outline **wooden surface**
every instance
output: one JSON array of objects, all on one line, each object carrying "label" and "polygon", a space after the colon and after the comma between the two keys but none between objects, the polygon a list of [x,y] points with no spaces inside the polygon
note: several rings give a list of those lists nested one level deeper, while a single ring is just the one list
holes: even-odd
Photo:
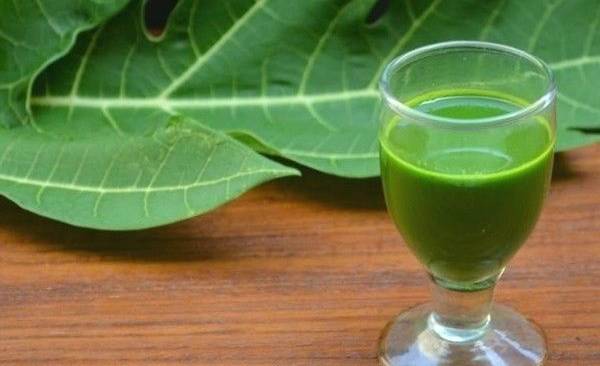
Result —
[{"label": "wooden surface", "polygon": [[[427,299],[426,279],[415,259],[410,255],[387,217],[378,180],[345,181],[306,170],[304,179],[291,178],[269,183],[208,215],[182,223],[143,232],[114,233],[77,229],[32,215],[0,198],[0,365],[376,365],[376,346],[380,330],[395,314]],[[497,299],[517,308],[546,329],[550,352],[548,365],[600,365],[600,145],[561,155],[558,159],[551,194],[534,234],[512,262],[497,291]]]}]

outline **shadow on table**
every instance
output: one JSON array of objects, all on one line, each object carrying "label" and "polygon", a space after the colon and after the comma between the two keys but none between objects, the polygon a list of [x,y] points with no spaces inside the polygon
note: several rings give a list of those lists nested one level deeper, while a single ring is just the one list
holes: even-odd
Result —
[{"label": "shadow on table", "polygon": [[563,152],[555,153],[554,159],[553,174],[552,180],[558,182],[571,180],[576,178],[581,175],[581,173],[573,169],[569,161],[569,157],[567,153]]},{"label": "shadow on table", "polygon": [[291,165],[301,171],[302,177],[292,177],[276,180],[269,183],[286,194],[299,200],[315,201],[327,205],[344,209],[373,210],[385,210],[385,203],[381,183],[379,177],[354,179],[350,179],[321,173],[317,171],[288,162],[285,162],[286,165]]},{"label": "shadow on table", "polygon": [[18,207],[4,198],[0,198],[0,229],[9,233],[3,235],[4,240],[12,240],[38,246],[41,252],[66,251],[87,255],[91,254],[111,260],[126,261],[155,262],[173,262],[202,261],[220,258],[228,256],[228,252],[219,246],[218,238],[211,238],[207,236],[203,241],[202,227],[190,220],[184,222],[146,230],[121,232],[113,231],[102,231],[76,227],[35,215]]}]

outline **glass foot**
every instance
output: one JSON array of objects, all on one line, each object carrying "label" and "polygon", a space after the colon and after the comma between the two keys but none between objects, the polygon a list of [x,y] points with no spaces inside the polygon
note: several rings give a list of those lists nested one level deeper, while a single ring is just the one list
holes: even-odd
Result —
[{"label": "glass foot", "polygon": [[491,319],[486,330],[481,336],[474,340],[462,342],[454,342],[441,338],[435,331],[430,328],[430,320],[431,308],[430,304],[424,304],[411,309],[401,314],[388,324],[382,334],[379,352],[379,360],[381,365],[390,366],[430,366],[445,365],[468,366],[474,365],[479,366],[507,366],[519,366],[542,365],[546,357],[546,348],[544,336],[540,329],[521,315],[510,308],[500,305],[492,305]]}]

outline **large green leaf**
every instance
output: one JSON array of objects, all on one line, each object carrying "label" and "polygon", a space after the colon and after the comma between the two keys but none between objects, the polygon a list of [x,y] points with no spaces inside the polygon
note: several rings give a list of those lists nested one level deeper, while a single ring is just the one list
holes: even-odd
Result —
[{"label": "large green leaf", "polygon": [[269,0],[204,1],[181,0],[171,17],[167,30],[161,39],[149,40],[138,21],[141,6],[137,1],[105,27],[83,37],[71,55],[50,69],[39,85],[38,95],[33,101],[39,110],[50,107],[86,111],[101,119],[103,114],[90,111],[164,110],[191,116],[216,129],[246,135],[270,151],[323,171],[339,175],[359,177],[377,175],[376,129],[377,81],[385,64],[398,54],[423,44],[452,39],[484,39],[506,43],[528,50],[546,59],[556,70],[561,92],[559,110],[559,149],[571,148],[600,139],[600,135],[582,132],[600,126],[600,112],[594,87],[600,80],[599,60],[600,42],[596,26],[600,17],[596,0],[547,1],[489,0],[416,0],[391,1],[391,10],[373,26],[364,22],[375,0],[313,0],[307,1]]},{"label": "large green leaf", "polygon": [[[200,214],[234,198],[259,183],[278,177],[297,174],[297,171],[266,159],[235,140],[189,119],[174,117],[164,111],[127,109],[38,108],[25,126],[0,130],[0,193],[28,210],[75,225],[105,229],[136,229],[164,224]],[[0,107],[0,117],[11,126],[15,119],[25,123],[25,100],[29,81],[37,71],[73,45],[76,33],[102,21],[126,1],[87,1],[65,2],[17,1],[0,3],[0,9],[10,10],[1,14],[0,53],[10,66],[1,73],[2,80],[15,81],[7,84],[7,104],[15,108]],[[87,83],[84,73],[89,54],[75,68],[71,78],[72,90],[76,94],[79,83]],[[94,31],[83,38],[87,42],[99,31]],[[91,52],[94,39],[86,49]],[[21,23],[11,24],[15,18]],[[95,81],[102,81],[102,74]]]},{"label": "large green leaf", "polygon": [[50,63],[69,50],[74,44],[76,35],[83,30],[92,28],[122,8],[129,0],[54,0],[50,1],[34,0],[2,0],[0,4],[0,126],[14,126],[26,122],[28,118],[26,107],[30,93],[30,87],[35,76]]},{"label": "large green leaf", "polygon": [[[203,127],[194,122],[177,117],[170,118],[150,112],[133,115],[116,114],[106,116],[110,123],[72,127],[56,121],[65,121],[65,111],[57,110],[45,115],[38,123],[44,123],[44,132],[28,127],[15,128],[0,135],[0,145],[5,147],[0,155],[0,192],[21,206],[36,213],[76,225],[104,229],[136,229],[160,225],[198,215],[236,197],[248,189],[264,181],[282,176],[297,174],[294,169],[288,168],[264,158],[233,139]],[[142,118],[145,126],[135,134],[128,134],[128,120],[136,124]]]}]

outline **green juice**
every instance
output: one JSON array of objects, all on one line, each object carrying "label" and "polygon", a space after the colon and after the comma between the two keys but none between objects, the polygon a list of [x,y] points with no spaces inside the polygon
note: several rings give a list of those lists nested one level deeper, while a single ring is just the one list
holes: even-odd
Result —
[{"label": "green juice", "polygon": [[[539,216],[549,185],[552,164],[554,140],[549,121],[541,117],[498,126],[469,129],[433,128],[422,123],[410,122],[396,117],[386,123],[380,134],[381,173],[388,210],[408,246],[435,277],[460,287],[488,279],[499,273],[531,232]],[[511,99],[479,95],[454,95],[450,93],[446,96],[424,97],[408,105],[429,114],[461,119],[461,123],[468,124],[470,119],[498,116],[518,110],[520,106]]]}]

